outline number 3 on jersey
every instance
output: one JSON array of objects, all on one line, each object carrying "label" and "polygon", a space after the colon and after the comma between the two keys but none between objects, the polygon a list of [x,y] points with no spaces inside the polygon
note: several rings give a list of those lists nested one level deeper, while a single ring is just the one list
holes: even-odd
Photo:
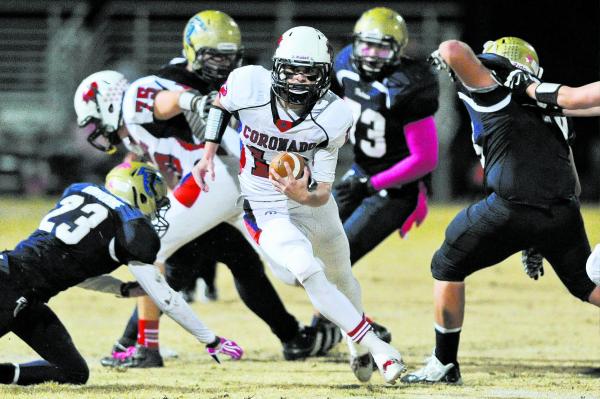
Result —
[{"label": "number 3 on jersey", "polygon": [[[108,217],[108,210],[100,204],[87,204],[83,206],[84,198],[78,195],[71,195],[60,200],[58,207],[47,214],[40,223],[39,230],[51,233],[56,225],[54,235],[66,244],[73,245],[81,241],[90,231],[90,230],[98,225]],[[65,222],[59,223],[51,222],[50,219],[74,210],[79,209],[84,214],[73,221],[74,226]]]},{"label": "number 3 on jersey", "polygon": [[344,100],[351,109],[356,123],[352,126],[350,134],[350,140],[353,145],[357,145],[356,140],[357,135],[359,139],[359,147],[364,154],[373,158],[380,158],[384,156],[386,152],[385,129],[386,122],[384,117],[378,112],[369,108],[362,110],[361,104],[347,97]]}]

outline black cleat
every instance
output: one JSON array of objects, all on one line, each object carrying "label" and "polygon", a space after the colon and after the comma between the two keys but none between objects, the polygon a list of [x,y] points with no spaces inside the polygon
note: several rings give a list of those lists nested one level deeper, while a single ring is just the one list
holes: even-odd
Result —
[{"label": "black cleat", "polygon": [[295,337],[288,341],[283,343],[283,355],[285,359],[289,361],[294,360],[298,360],[307,358],[316,354],[316,350],[317,332],[315,328],[311,327],[301,327]]},{"label": "black cleat", "polygon": [[385,342],[389,344],[392,340],[392,336],[390,331],[387,328],[380,324],[371,321],[371,325],[373,329],[373,331],[377,336],[380,339]]}]

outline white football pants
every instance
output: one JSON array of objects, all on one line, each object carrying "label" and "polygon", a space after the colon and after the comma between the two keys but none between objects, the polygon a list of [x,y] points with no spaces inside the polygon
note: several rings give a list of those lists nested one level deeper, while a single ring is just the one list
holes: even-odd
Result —
[{"label": "white football pants", "polygon": [[209,192],[201,192],[191,207],[183,205],[170,193],[171,208],[167,211],[165,218],[169,223],[169,227],[166,233],[161,239],[161,247],[156,260],[158,262],[163,263],[181,247],[222,222],[230,223],[242,231],[246,237],[247,233],[241,222],[242,210],[238,203],[240,191],[237,173],[239,162],[235,157],[221,156],[214,158],[215,170],[215,181],[208,181]]},{"label": "white football pants", "polygon": [[[286,269],[302,284],[313,275],[323,271],[328,282],[332,284],[330,288],[320,287],[326,290],[339,290],[350,302],[353,308],[350,312],[356,312],[358,319],[352,321],[354,327],[361,319],[363,313],[360,286],[351,271],[349,244],[338,215],[338,208],[332,196],[329,201],[321,207],[302,206],[292,201],[264,202],[249,201],[253,213],[245,218],[253,218],[252,222],[260,233],[258,243],[274,269],[278,267]],[[347,323],[339,323],[336,316],[331,314],[331,310],[319,309],[322,304],[316,303],[310,292],[309,295],[316,308],[345,330]],[[337,309],[336,313],[344,312],[344,309]],[[274,271],[277,276],[281,276],[281,272]],[[283,280],[287,282],[294,279],[284,278]],[[251,231],[251,235],[256,236],[256,231]]]}]

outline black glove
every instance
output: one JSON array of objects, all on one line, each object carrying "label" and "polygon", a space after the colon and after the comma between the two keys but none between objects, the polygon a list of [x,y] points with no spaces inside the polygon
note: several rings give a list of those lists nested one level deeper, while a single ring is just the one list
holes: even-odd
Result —
[{"label": "black glove", "polygon": [[508,58],[492,53],[485,53],[477,56],[484,66],[489,69],[494,77],[499,83],[508,88],[514,93],[520,95],[525,95],[526,90],[529,85],[536,82],[541,82],[536,77],[514,66]]},{"label": "black glove", "polygon": [[504,82],[502,82],[504,86],[509,88],[512,92],[518,95],[526,95],[526,90],[531,84],[536,83],[540,83],[539,79],[528,73],[518,69],[516,69],[509,74]]},{"label": "black glove", "polygon": [[347,177],[338,184],[335,189],[336,191],[336,199],[341,207],[354,203],[362,201],[365,198],[377,192],[372,185],[369,177],[361,177],[354,175],[352,175]]},{"label": "black glove", "polygon": [[529,248],[522,251],[521,258],[525,273],[531,278],[535,280],[544,275],[543,260],[543,255],[533,248]]},{"label": "black glove", "polygon": [[446,71],[450,77],[451,81],[456,81],[456,76],[454,72],[448,65],[441,55],[439,50],[435,50],[435,51],[431,53],[429,57],[427,58],[427,62],[431,64],[434,68],[440,71]]},{"label": "black glove", "polygon": [[315,350],[312,352],[316,352],[316,356],[324,356],[343,339],[342,333],[338,326],[320,315],[314,317],[312,321],[312,327],[316,329],[317,333],[317,337]]},{"label": "black glove", "polygon": [[125,282],[121,284],[120,289],[120,296],[126,298],[143,296],[147,294],[136,280],[132,282]]}]

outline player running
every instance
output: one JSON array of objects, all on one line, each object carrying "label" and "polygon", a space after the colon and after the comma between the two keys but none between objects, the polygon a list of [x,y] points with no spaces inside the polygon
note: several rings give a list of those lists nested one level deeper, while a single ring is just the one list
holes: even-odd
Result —
[{"label": "player running", "polygon": [[48,382],[85,384],[89,376],[88,366],[75,347],[68,332],[46,302],[61,291],[78,284],[89,278],[111,272],[123,264],[127,264],[131,272],[160,308],[208,347],[209,354],[216,356],[219,352],[238,360],[244,352],[235,342],[217,336],[200,321],[178,293],[169,288],[161,274],[152,265],[161,244],[150,218],[161,232],[169,226],[162,216],[168,206],[167,189],[162,177],[156,169],[150,165],[135,162],[118,165],[106,176],[106,187],[85,183],[73,184],[67,188],[55,207],[42,220],[37,230],[27,239],[19,243],[14,250],[0,253],[0,290],[1,294],[0,319],[1,336],[12,331],[45,359],[23,364],[0,363],[0,383],[26,385]]},{"label": "player running", "polygon": [[[328,90],[331,82],[332,50],[325,36],[313,27],[299,26],[286,31],[280,38],[273,59],[273,69],[269,71],[260,66],[246,66],[232,71],[209,112],[205,137],[207,142],[203,159],[193,168],[194,178],[207,194],[218,188],[216,184],[207,185],[205,178],[218,176],[216,156],[230,117],[234,114],[241,124],[242,149],[240,183],[244,199],[245,219],[248,230],[273,264],[287,271],[291,281],[297,280],[303,286],[316,309],[342,329],[353,343],[362,345],[373,354],[376,363],[386,382],[393,383],[405,369],[399,352],[376,336],[363,314],[360,287],[351,272],[349,247],[331,191],[339,149],[345,142],[352,123],[352,113],[340,98]],[[288,177],[280,177],[268,164],[280,152],[295,152],[306,158],[310,167],[305,169],[303,178],[295,179],[288,164]]]},{"label": "player running", "polygon": [[[264,272],[260,258],[236,227],[245,231],[241,219],[241,209],[235,204],[240,194],[237,178],[239,159],[239,138],[231,128],[226,136],[228,151],[222,151],[215,161],[220,172],[219,180],[211,193],[200,193],[193,180],[185,177],[204,152],[204,105],[212,95],[210,91],[226,78],[228,71],[239,65],[241,54],[241,41],[239,29],[231,17],[217,11],[203,11],[191,18],[184,31],[184,47],[186,59],[177,59],[154,75],[138,79],[129,86],[122,75],[112,71],[99,72],[85,79],[74,96],[79,125],[93,128],[89,140],[108,140],[110,144],[95,145],[108,150],[123,140],[127,147],[159,167],[174,190],[169,196],[172,206],[166,217],[172,227],[162,239],[156,263],[162,267],[165,263],[168,282],[179,290],[187,281],[195,280],[195,271],[206,266],[206,262],[195,263],[190,260],[207,259],[221,261],[229,267],[234,277],[240,297],[249,308],[268,324],[282,343],[284,357],[289,360],[303,358],[329,349],[331,340],[324,339],[328,330],[304,327],[287,311]],[[158,349],[159,312],[152,302],[142,299],[139,306],[139,322],[135,312],[110,358],[103,359],[103,365],[122,365],[136,367],[159,367],[164,364]],[[137,339],[137,347],[135,351],[130,347]],[[208,236],[198,237],[208,232]]]}]

